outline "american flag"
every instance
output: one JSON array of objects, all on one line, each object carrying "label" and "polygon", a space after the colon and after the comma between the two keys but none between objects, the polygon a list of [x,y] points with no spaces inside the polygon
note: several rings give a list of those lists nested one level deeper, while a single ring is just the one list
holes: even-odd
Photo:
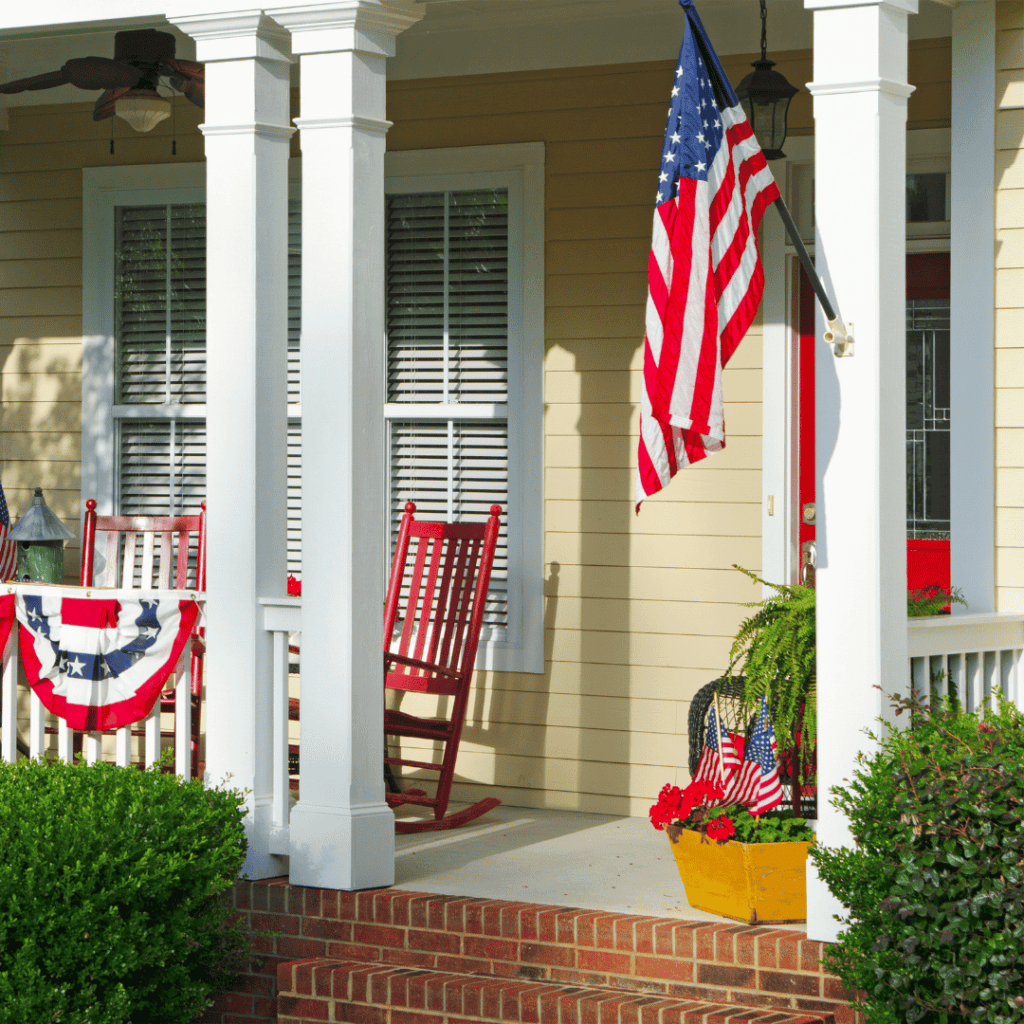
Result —
[{"label": "american flag", "polygon": [[709,709],[707,728],[703,749],[694,777],[694,781],[704,780],[714,785],[721,785],[725,793],[723,800],[725,805],[736,802],[734,793],[738,780],[738,773],[741,763],[730,735],[716,713],[715,706]]},{"label": "american flag", "polygon": [[766,699],[762,696],[762,701],[753,732],[747,738],[736,793],[736,801],[747,806],[751,814],[759,815],[771,809],[781,802],[782,794],[779,778],[776,740]]},{"label": "american flag", "polygon": [[0,580],[10,580],[15,576],[17,564],[17,543],[6,539],[10,528],[10,517],[3,489],[0,482]]},{"label": "american flag", "polygon": [[649,257],[644,372],[635,506],[667,485],[678,470],[725,446],[722,370],[752,322],[763,291],[764,281],[756,235],[765,207],[780,196],[764,156],[704,30],[692,0],[679,0],[687,19],[671,99],[658,184],[651,253]]}]

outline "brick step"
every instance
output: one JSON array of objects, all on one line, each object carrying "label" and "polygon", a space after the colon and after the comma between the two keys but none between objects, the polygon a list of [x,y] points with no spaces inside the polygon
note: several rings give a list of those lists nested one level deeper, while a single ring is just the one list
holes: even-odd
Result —
[{"label": "brick step", "polygon": [[706,1004],[757,1007],[793,1016],[832,1017],[837,1024],[855,1024],[857,1016],[847,1003],[852,994],[822,968],[823,945],[794,929],[656,918],[611,912],[388,889],[354,893],[290,885],[284,879],[236,883],[233,907],[254,934],[257,956],[232,991],[219,993],[214,1009],[203,1019],[210,1024],[258,1024],[273,1020],[279,966],[300,959],[321,959],[487,978],[504,978],[591,990],[600,989]]},{"label": "brick step", "polygon": [[733,1022],[762,1022],[766,1024],[835,1024],[833,1013],[790,1011],[768,1006],[749,1006],[599,987],[580,987],[526,979],[456,973],[316,957],[278,965],[277,1024],[313,1024],[324,1020],[357,1024],[486,1024],[497,1022],[512,1024],[729,1024]]}]

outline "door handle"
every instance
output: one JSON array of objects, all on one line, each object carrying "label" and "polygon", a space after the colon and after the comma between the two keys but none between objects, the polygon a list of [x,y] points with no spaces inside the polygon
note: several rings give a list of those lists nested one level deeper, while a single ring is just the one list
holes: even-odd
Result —
[{"label": "door handle", "polygon": [[800,571],[800,583],[805,586],[813,586],[815,581],[816,559],[816,542],[813,540],[809,540],[802,543],[801,548]]}]

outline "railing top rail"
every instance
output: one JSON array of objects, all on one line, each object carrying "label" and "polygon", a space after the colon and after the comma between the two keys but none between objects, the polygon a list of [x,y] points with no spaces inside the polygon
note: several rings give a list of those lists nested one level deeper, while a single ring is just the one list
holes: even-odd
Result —
[{"label": "railing top rail", "polygon": [[205,591],[195,590],[107,588],[94,586],[88,587],[39,583],[35,582],[8,582],[0,585],[0,594],[10,594],[17,593],[34,596],[51,595],[72,598],[110,598],[119,599],[123,596],[128,599],[180,599],[185,598],[205,603]]},{"label": "railing top rail", "polygon": [[911,658],[974,653],[988,651],[1024,649],[1024,612],[1008,613],[981,613],[908,620],[908,654]]},{"label": "railing top rail", "polygon": [[934,616],[908,619],[908,629],[918,631],[964,627],[995,625],[1003,625],[1017,623],[1024,625],[1024,610],[1011,612],[967,613],[954,615]]}]

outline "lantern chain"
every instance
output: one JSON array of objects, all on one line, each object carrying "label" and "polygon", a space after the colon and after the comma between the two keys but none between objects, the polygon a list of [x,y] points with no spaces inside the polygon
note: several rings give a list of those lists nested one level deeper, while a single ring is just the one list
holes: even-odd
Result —
[{"label": "lantern chain", "polygon": [[767,30],[766,32],[767,17],[766,0],[760,0],[761,34],[761,57],[762,61],[766,59],[767,39]]}]

